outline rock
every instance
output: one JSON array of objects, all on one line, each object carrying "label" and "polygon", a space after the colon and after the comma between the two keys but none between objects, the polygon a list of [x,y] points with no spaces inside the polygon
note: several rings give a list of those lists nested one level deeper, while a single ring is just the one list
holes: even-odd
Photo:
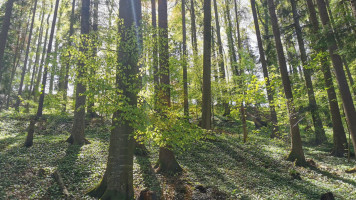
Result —
[{"label": "rock", "polygon": [[158,200],[156,193],[147,189],[146,189],[142,191],[141,190],[139,197],[138,196],[137,200]]},{"label": "rock", "polygon": [[329,193],[322,194],[320,199],[323,200],[334,200],[335,199],[333,193],[331,192],[327,192]]}]

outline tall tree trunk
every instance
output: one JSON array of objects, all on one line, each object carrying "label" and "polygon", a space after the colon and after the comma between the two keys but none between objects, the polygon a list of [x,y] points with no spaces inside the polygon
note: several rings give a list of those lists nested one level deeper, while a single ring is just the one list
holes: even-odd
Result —
[{"label": "tall tree trunk", "polygon": [[323,27],[327,35],[325,36],[331,41],[327,43],[330,56],[332,61],[336,76],[339,87],[339,89],[343,103],[345,113],[347,122],[348,122],[350,134],[351,133],[354,150],[356,150],[356,123],[353,123],[356,118],[356,113],[355,109],[346,77],[343,67],[342,59],[338,53],[337,55],[338,47],[335,37],[334,33],[332,30],[329,17],[327,11],[326,5],[324,0],[317,0],[317,4],[319,9],[319,13]]},{"label": "tall tree trunk", "polygon": [[[64,85],[63,99],[65,103],[63,105],[63,112],[67,111],[66,110],[67,95],[68,89],[69,77],[70,63],[69,61],[71,56],[69,51],[68,60],[66,64],[65,74]],[[72,45],[72,41],[71,37],[74,33],[75,14],[75,6],[76,0],[72,0],[72,7],[70,19],[70,27],[68,41],[68,46],[70,46]]]},{"label": "tall tree trunk", "polygon": [[[325,87],[327,91],[328,97],[329,106],[331,115],[333,131],[333,137],[334,145],[333,154],[337,156],[343,156],[345,149],[345,145],[347,145],[347,141],[341,117],[340,111],[336,94],[331,73],[330,67],[328,63],[326,58],[322,58],[321,63],[321,67],[324,77],[325,83]],[[312,26],[312,32],[316,41],[319,36],[319,22],[318,22],[315,8],[314,4],[312,0],[307,0],[307,5],[309,13],[309,18],[311,22]],[[326,52],[326,47],[318,47],[317,45],[316,50],[319,52]]]},{"label": "tall tree trunk", "polygon": [[[171,106],[170,97],[170,82],[169,59],[168,36],[168,27],[167,4],[167,0],[158,0],[158,14],[159,36],[159,63],[160,69],[159,73],[160,77],[159,108],[161,111],[161,115],[165,115],[163,108]],[[172,150],[168,147],[160,147],[159,153],[159,157],[157,163],[158,168],[157,171],[158,172],[174,173],[179,172],[182,170],[177,161]]]},{"label": "tall tree trunk", "polygon": [[13,7],[14,1],[16,0],[9,0],[6,2],[5,15],[2,22],[2,26],[0,34],[0,91],[1,91],[3,87],[1,81],[4,68],[4,54],[7,40],[8,36],[8,32],[10,27],[11,22],[11,18]]},{"label": "tall tree trunk", "polygon": [[[7,110],[9,107],[12,89],[12,86],[18,63],[20,61],[21,55],[22,50],[25,42],[25,39],[24,39],[27,34],[27,27],[25,33],[21,33],[21,30],[22,22],[19,22],[18,25],[17,29],[17,33],[18,35],[14,53],[13,60],[13,65],[10,77],[10,79],[7,91],[6,108]],[[22,16],[23,12],[24,9],[22,8],[20,12],[20,16]],[[22,6],[23,8],[23,5]]]},{"label": "tall tree trunk", "polygon": [[[54,89],[54,82],[55,76],[57,72],[59,64],[58,59],[58,51],[60,42],[59,41],[59,36],[58,38],[56,34],[55,43],[55,45],[54,58],[52,62],[50,73],[49,90],[49,94],[51,94],[52,96]],[[61,24],[62,14],[62,9],[60,9],[60,12],[58,18],[58,23],[56,33],[60,33],[59,32],[61,28],[62,22]]]},{"label": "tall tree trunk", "polygon": [[42,8],[41,21],[39,35],[37,43],[36,54],[35,56],[34,71],[32,75],[31,82],[29,97],[31,95],[34,88],[34,80],[35,80],[38,69],[40,54],[40,52],[43,34],[44,25],[45,11],[45,1],[43,1]]},{"label": "tall tree trunk", "polygon": [[280,36],[280,32],[279,28],[278,21],[275,10],[275,6],[273,0],[267,0],[270,15],[272,24],[273,32],[275,40],[280,71],[284,88],[285,94],[287,101],[287,105],[289,113],[289,118],[291,138],[291,144],[292,148],[290,153],[287,159],[291,161],[295,161],[299,165],[305,164],[305,160],[300,133],[298,122],[298,115],[295,109],[293,100],[293,96],[285,59],[284,54],[283,48]]},{"label": "tall tree trunk", "polygon": [[194,59],[197,59],[195,58],[197,55],[197,50],[198,52],[197,44],[196,25],[196,21],[195,10],[194,1],[196,0],[191,0],[190,15],[191,13],[191,31],[192,45],[193,49]]},{"label": "tall tree trunk", "polygon": [[267,67],[277,66],[278,61],[277,60],[277,54],[275,48],[273,44],[272,37],[273,39],[273,32],[271,36],[270,33],[270,17],[268,11],[268,9],[267,0],[262,0],[263,15],[264,19],[263,21],[262,18],[262,13],[260,13],[258,9],[258,5],[256,3],[256,10],[259,17],[259,20],[263,26],[264,30],[264,35],[261,37],[265,40],[266,46],[265,50],[266,56]]},{"label": "tall tree trunk", "polygon": [[[241,37],[239,20],[237,8],[237,4],[236,0],[234,0],[235,15],[236,21],[236,27],[238,36],[237,41],[238,39],[238,51],[240,70],[239,72],[240,76],[243,72],[241,63],[242,59],[241,53],[242,49],[242,44]],[[247,132],[246,115],[245,109],[242,101],[240,108],[241,117],[243,129],[243,136],[244,142],[247,142]],[[243,81],[241,81],[241,87],[243,83]]]},{"label": "tall tree trunk", "polygon": [[267,95],[269,103],[271,118],[272,123],[273,131],[271,135],[272,138],[279,136],[279,130],[277,116],[275,109],[274,102],[274,96],[273,98],[274,91],[272,87],[271,87],[269,75],[268,70],[268,66],[265,57],[261,35],[258,21],[255,3],[255,0],[251,0],[251,5],[255,28],[257,40],[260,56],[260,61],[262,66],[263,74],[265,79],[266,85]]},{"label": "tall tree trunk", "polygon": [[183,90],[184,96],[183,94],[184,104],[184,116],[187,117],[189,116],[189,112],[188,95],[188,89],[187,66],[187,56],[186,31],[186,22],[185,16],[186,18],[185,11],[185,0],[182,0],[182,16],[183,42]]},{"label": "tall tree trunk", "polygon": [[86,71],[85,60],[88,56],[88,46],[90,27],[90,0],[82,0],[81,17],[81,41],[80,50],[84,56],[80,59],[77,66],[76,89],[76,96],[74,116],[74,121],[71,133],[71,137],[66,141],[72,144],[82,145],[86,143],[90,143],[85,139],[85,116],[86,94],[85,96],[86,88],[86,83],[82,79],[84,78]]},{"label": "tall tree trunk", "polygon": [[225,22],[227,27],[226,30],[227,38],[228,40],[229,54],[231,69],[232,70],[234,75],[238,76],[239,74],[237,63],[237,58],[234,46],[234,43],[232,35],[232,27],[230,14],[230,10],[229,3],[230,5],[230,0],[225,0]]},{"label": "tall tree trunk", "polygon": [[159,75],[158,60],[158,56],[157,29],[157,23],[156,4],[156,0],[151,0],[151,12],[153,33],[152,37],[153,41],[153,60],[152,58],[153,66],[154,85],[154,98],[155,109],[157,109],[157,104],[159,89]]},{"label": "tall tree trunk", "polygon": [[[230,10],[229,3],[230,5],[230,0],[226,0],[228,1],[225,1],[226,7],[225,16],[227,23],[227,30],[226,28],[227,33],[229,50],[231,66],[232,66],[233,74],[236,76],[240,76],[240,72],[238,68],[236,52],[235,52],[233,36],[232,31],[232,26],[230,14]],[[241,123],[242,121],[243,134],[244,142],[248,141],[247,140],[247,131],[246,116],[245,109],[242,101],[240,107]],[[240,57],[241,44],[241,40],[239,44],[238,42],[238,51]],[[242,87],[242,82],[238,82],[240,83],[236,83],[241,87]],[[239,27],[237,27],[238,31],[239,33]],[[241,61],[241,59],[238,60]]]},{"label": "tall tree trunk", "polygon": [[[356,87],[354,87],[354,81],[352,76],[346,59],[344,55],[340,55],[341,58],[344,65],[344,66],[348,80],[349,80],[352,92],[353,92],[354,96],[356,96]],[[335,22],[330,6],[330,2],[329,0],[325,0],[325,3],[330,20],[331,27],[334,31],[335,24]],[[338,32],[334,32],[336,42],[340,49],[343,49],[344,47],[343,41],[341,40],[339,35],[336,33]]]},{"label": "tall tree trunk", "polygon": [[42,117],[44,100],[45,95],[45,91],[47,79],[48,70],[49,58],[51,54],[52,46],[54,35],[57,17],[58,9],[60,0],[56,0],[55,8],[52,23],[51,31],[47,50],[47,56],[46,58],[44,71],[42,81],[41,91],[40,96],[39,103],[36,115],[31,121],[29,126],[27,135],[26,140],[24,145],[27,147],[31,147],[33,145],[33,141],[34,129],[36,124],[40,117]]},{"label": "tall tree trunk", "polygon": [[[39,64],[39,68],[37,77],[32,93],[33,91],[34,101],[38,100],[37,99],[37,95],[38,97],[40,84],[42,77],[43,67],[45,63],[46,54],[47,48],[47,42],[50,25],[49,27],[50,14],[51,16],[50,12],[47,17],[47,27],[45,36],[44,41],[43,49],[42,51],[41,60]],[[51,11],[53,7],[53,3],[51,6]]]},{"label": "tall tree trunk", "polygon": [[[97,57],[97,49],[98,49],[96,45],[97,45],[98,37],[98,12],[99,0],[94,0],[93,9],[93,32],[94,36],[92,44],[96,46],[93,46],[93,56],[94,58]],[[93,118],[98,116],[95,111],[94,108],[95,103],[95,99],[94,95],[90,95],[89,97],[88,95],[88,105],[87,110],[89,117]],[[93,77],[95,73],[95,70],[91,68],[90,71],[90,77]],[[89,84],[89,87],[90,91],[94,91],[95,89],[95,87],[91,84]]]},{"label": "tall tree trunk", "polygon": [[205,129],[210,130],[211,128],[211,0],[204,0],[204,43],[203,70],[203,81],[202,104],[202,122],[201,124],[203,129]]},{"label": "tall tree trunk", "polygon": [[[237,0],[234,0],[234,6],[235,14],[236,26],[237,32],[238,38],[237,36],[238,44],[238,50],[239,60],[241,60],[241,51],[240,53],[242,44],[241,37],[240,26],[238,13],[238,9]],[[242,71],[239,72],[242,73]]]},{"label": "tall tree trunk", "polygon": [[311,111],[315,132],[315,140],[316,144],[320,144],[327,141],[327,140],[321,119],[319,114],[319,110],[316,101],[314,93],[314,89],[312,84],[311,73],[312,75],[312,70],[308,68],[308,62],[302,34],[302,30],[300,26],[299,19],[299,15],[297,11],[297,4],[295,0],[290,0],[292,6],[292,10],[294,22],[295,30],[297,37],[301,59],[303,67],[303,72],[305,80],[309,102],[309,107]]},{"label": "tall tree trunk", "polygon": [[[223,46],[221,38],[220,26],[218,9],[216,0],[213,0],[215,17],[216,29],[217,38],[218,48],[218,55],[219,75],[221,77],[219,77],[221,81],[226,82],[225,77],[225,67],[223,55]],[[223,99],[224,114],[222,115],[226,116],[230,115],[230,110],[229,103],[225,100]],[[228,93],[227,92],[225,88],[222,92],[224,94]]]},{"label": "tall tree trunk", "polygon": [[[89,195],[103,199],[112,199],[129,200],[134,199],[133,176],[133,163],[134,141],[132,134],[135,132],[131,122],[123,117],[122,116],[134,114],[129,112],[118,109],[113,116],[113,128],[111,132],[108,161],[107,166],[103,179],[100,184],[95,188],[89,192]],[[131,106],[134,110],[137,106],[137,94],[138,90],[134,86],[138,86],[140,84],[138,78],[136,78],[138,74],[138,61],[140,50],[139,51],[140,45],[136,35],[139,30],[139,25],[141,18],[141,5],[140,0],[133,0],[130,4],[125,0],[120,0],[119,14],[119,18],[124,20],[123,26],[119,28],[120,36],[121,36],[118,54],[118,59],[119,65],[117,65],[116,84],[117,88],[122,91],[117,95],[123,95],[125,99],[122,99],[124,105]],[[133,24],[135,29],[137,30],[133,30]]]},{"label": "tall tree trunk", "polygon": [[24,65],[22,69],[21,78],[19,87],[17,100],[15,106],[15,108],[18,112],[21,101],[20,97],[22,94],[23,85],[26,72],[28,58],[31,44],[31,40],[32,36],[34,22],[37,8],[37,4],[38,0],[35,0],[33,9],[31,25],[30,24],[30,29],[27,46],[25,58],[24,63]]},{"label": "tall tree trunk", "polygon": [[[190,0],[191,3],[190,8],[191,27],[191,39],[193,55],[193,66],[197,66],[198,62],[198,51],[197,34],[196,22],[195,5],[195,1],[197,0]],[[197,100],[196,105],[196,113],[198,117],[198,107],[201,101]]]}]

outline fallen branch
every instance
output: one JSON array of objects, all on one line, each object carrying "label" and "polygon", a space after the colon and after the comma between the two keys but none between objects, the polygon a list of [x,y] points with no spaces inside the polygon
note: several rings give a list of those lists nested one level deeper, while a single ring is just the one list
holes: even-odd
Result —
[{"label": "fallen branch", "polygon": [[63,194],[67,197],[70,197],[70,195],[65,185],[61,176],[61,175],[57,169],[53,174],[54,179],[56,180],[59,185],[61,189]]}]

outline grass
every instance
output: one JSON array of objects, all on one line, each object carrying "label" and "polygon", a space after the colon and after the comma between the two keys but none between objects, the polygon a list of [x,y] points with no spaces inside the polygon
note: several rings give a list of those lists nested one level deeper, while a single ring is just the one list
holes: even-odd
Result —
[{"label": "grass", "polygon": [[[304,150],[307,158],[315,161],[318,167],[312,168],[296,167],[293,163],[285,161],[284,158],[289,149],[289,143],[278,140],[270,140],[263,131],[250,133],[248,143],[244,144],[235,129],[229,129],[229,133],[216,133],[212,139],[197,142],[184,152],[176,151],[177,159],[185,171],[179,176],[168,177],[155,173],[152,167],[157,159],[158,152],[156,147],[148,147],[150,155],[146,157],[136,156],[134,162],[134,184],[136,195],[145,188],[155,191],[160,196],[165,199],[191,199],[197,195],[202,195],[194,188],[199,185],[208,188],[214,188],[224,194],[227,199],[320,199],[321,194],[331,191],[337,199],[356,199],[356,174],[346,174],[345,170],[356,166],[356,161],[347,162],[347,158],[337,158],[329,155],[329,151],[332,145],[330,144],[315,146],[305,142]],[[105,170],[107,160],[109,133],[109,123],[93,122],[88,124],[86,132],[87,139],[92,143],[81,147],[68,145],[65,141],[69,135],[72,122],[71,116],[46,115],[36,129],[34,140],[34,146],[30,148],[23,147],[29,120],[28,115],[16,116],[9,113],[0,113],[0,199],[63,199],[60,188],[51,176],[55,170],[59,170],[69,191],[75,199],[93,199],[85,194],[87,190],[99,183]],[[291,173],[299,173],[302,180],[292,179]],[[303,142],[309,139],[308,134],[303,134]],[[330,130],[328,136],[331,142]],[[249,130],[254,130],[251,126]]]}]

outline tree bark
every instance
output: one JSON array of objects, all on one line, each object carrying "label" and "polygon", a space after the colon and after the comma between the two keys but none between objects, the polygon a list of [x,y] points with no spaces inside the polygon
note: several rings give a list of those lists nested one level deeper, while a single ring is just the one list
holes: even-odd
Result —
[{"label": "tree bark", "polygon": [[353,122],[356,120],[356,113],[351,94],[344,70],[342,60],[339,54],[337,53],[338,49],[338,45],[337,45],[334,33],[332,30],[329,17],[327,11],[326,5],[324,0],[317,0],[317,4],[319,9],[319,14],[323,27],[325,30],[327,35],[325,36],[329,39],[328,46],[329,54],[331,58],[339,87],[339,89],[343,103],[346,119],[348,123],[350,133],[352,137],[353,146],[356,151],[356,123]]},{"label": "tree bark", "polygon": [[265,79],[266,85],[267,95],[269,103],[271,118],[273,131],[271,135],[272,138],[280,136],[279,135],[279,130],[277,116],[275,109],[274,102],[274,96],[273,98],[274,91],[272,87],[271,87],[269,75],[267,62],[265,58],[265,54],[262,41],[259,25],[257,15],[255,3],[255,0],[251,0],[251,5],[255,28],[257,40],[260,56],[260,61],[262,66],[263,74]]},{"label": "tree bark", "polygon": [[56,0],[55,8],[52,23],[51,31],[47,50],[47,57],[45,62],[45,66],[42,81],[41,94],[40,96],[39,103],[36,115],[31,121],[29,126],[27,135],[25,143],[25,147],[31,147],[33,144],[33,138],[35,125],[39,119],[42,115],[43,111],[43,105],[44,101],[46,84],[47,80],[48,69],[49,57],[51,53],[54,34],[56,23],[58,9],[60,0]]},{"label": "tree bark", "polygon": [[2,26],[0,34],[0,90],[2,90],[2,83],[1,83],[3,71],[4,69],[4,54],[7,40],[8,36],[8,32],[10,27],[11,22],[11,18],[13,7],[14,1],[16,0],[8,0],[6,3],[5,14],[3,19]]},{"label": "tree bark", "polygon": [[[114,114],[112,123],[114,128],[111,132],[108,161],[106,172],[100,184],[95,188],[89,192],[89,195],[103,199],[116,199],[129,200],[134,199],[133,178],[133,165],[134,141],[132,135],[134,132],[134,128],[129,120],[125,119],[124,115],[132,115],[132,113],[118,109]],[[118,59],[119,65],[117,65],[116,84],[117,88],[123,92],[117,95],[123,95],[125,98],[121,100],[128,107],[135,109],[137,108],[137,94],[138,90],[134,86],[140,85],[138,77],[138,61],[140,50],[140,42],[136,35],[139,30],[139,25],[141,18],[141,4],[140,0],[133,0],[131,4],[124,0],[120,0],[119,14],[119,18],[124,20],[123,26],[118,29],[121,36],[118,48]],[[135,14],[137,18],[133,18]],[[133,30],[133,24],[135,29],[137,30]]]},{"label": "tree bark", "polygon": [[292,145],[291,151],[287,159],[291,161],[296,161],[296,164],[300,165],[304,165],[306,161],[305,160],[304,153],[302,148],[302,144],[298,122],[298,115],[295,109],[293,99],[293,95],[292,91],[289,77],[286,64],[283,48],[280,36],[280,32],[278,22],[277,16],[276,15],[274,1],[272,0],[267,0],[273,31],[279,64],[280,71],[284,88],[285,94],[287,101],[287,105],[289,113],[289,118],[291,138],[291,147]]},{"label": "tree bark", "polygon": [[76,96],[74,116],[74,121],[71,133],[73,140],[66,140],[73,144],[79,145],[83,145],[88,142],[85,139],[85,119],[86,97],[85,93],[86,91],[86,83],[81,79],[84,79],[86,71],[85,60],[88,56],[88,44],[90,28],[90,0],[82,0],[81,17],[81,41],[80,50],[84,56],[79,60],[77,67],[76,88]]},{"label": "tree bark", "polygon": [[33,31],[33,27],[36,13],[37,8],[37,4],[38,0],[35,0],[33,9],[31,25],[30,24],[30,29],[27,46],[25,58],[24,63],[24,65],[22,69],[21,78],[19,87],[17,100],[15,106],[15,110],[18,111],[19,111],[19,107],[21,102],[20,96],[22,95],[22,90],[25,76],[26,72],[28,58],[30,50],[32,35]]},{"label": "tree bark", "polygon": [[210,130],[211,128],[211,0],[204,0],[204,43],[203,70],[203,83],[202,106],[202,128],[205,129]]}]

